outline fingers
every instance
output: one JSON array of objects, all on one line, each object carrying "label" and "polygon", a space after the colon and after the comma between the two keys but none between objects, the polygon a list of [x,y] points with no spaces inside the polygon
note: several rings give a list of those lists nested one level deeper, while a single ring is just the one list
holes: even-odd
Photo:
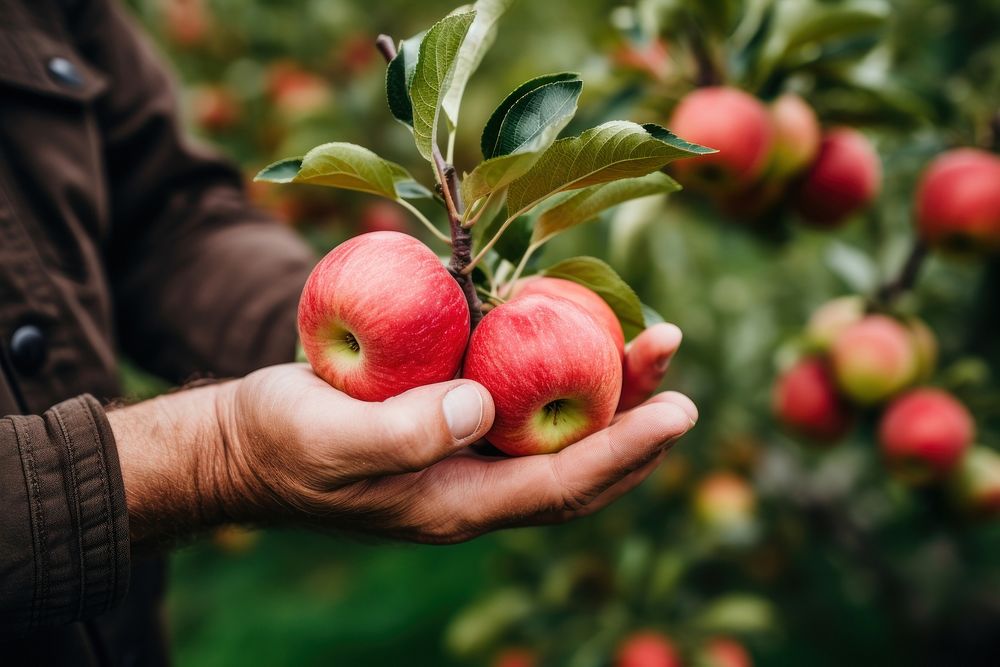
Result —
[{"label": "fingers", "polygon": [[562,512],[580,512],[627,475],[642,468],[675,442],[694,425],[698,413],[689,399],[677,393],[666,393],[656,400],[632,410],[611,426],[568,447],[560,453],[481,463],[489,467],[483,479],[483,487],[476,494],[487,525],[503,525],[530,522],[532,518]]},{"label": "fingers", "polygon": [[623,385],[618,411],[627,410],[640,404],[656,390],[681,342],[682,334],[679,328],[672,324],[662,323],[650,327],[641,333],[631,342],[626,350],[623,367]]},{"label": "fingers", "polygon": [[366,475],[391,474],[422,470],[481,438],[494,422],[494,406],[491,396],[479,383],[465,380],[454,381],[416,388],[380,403],[355,402],[356,413],[346,420],[353,447],[368,463],[359,474]]}]

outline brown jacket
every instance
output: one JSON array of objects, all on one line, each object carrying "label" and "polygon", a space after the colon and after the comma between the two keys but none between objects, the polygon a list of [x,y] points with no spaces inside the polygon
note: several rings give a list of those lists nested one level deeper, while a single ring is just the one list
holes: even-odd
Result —
[{"label": "brown jacket", "polygon": [[176,382],[198,374],[235,375],[293,358],[295,301],[314,258],[297,236],[247,205],[239,173],[208,151],[191,146],[179,130],[172,85],[159,58],[115,0],[0,0],[0,416],[0,462],[0,662],[7,664],[158,664],[164,660],[155,626],[161,573],[158,563],[130,563],[127,513],[115,446],[101,403],[119,396],[116,361],[121,352],[149,370]]}]

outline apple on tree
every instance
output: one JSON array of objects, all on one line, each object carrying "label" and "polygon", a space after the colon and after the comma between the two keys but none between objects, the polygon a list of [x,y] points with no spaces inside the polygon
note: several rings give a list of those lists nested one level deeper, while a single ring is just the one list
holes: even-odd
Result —
[{"label": "apple on tree", "polygon": [[660,632],[649,630],[643,630],[632,633],[624,639],[618,649],[616,659],[614,663],[615,667],[681,667],[682,663],[680,653],[671,640]]},{"label": "apple on tree", "polygon": [[961,148],[943,153],[933,160],[922,176],[916,192],[916,221],[919,234],[929,245],[957,249],[1000,251],[1000,156],[979,149]]},{"label": "apple on tree", "polygon": [[[450,14],[422,34],[397,42],[380,35],[376,45],[388,61],[385,93],[391,115],[411,131],[418,152],[430,165],[448,224],[446,234],[417,203],[436,201],[432,193],[401,166],[352,143],[332,142],[265,167],[256,179],[280,183],[308,183],[380,195],[408,210],[452,255],[446,267],[434,252],[414,237],[386,231],[363,234],[333,249],[316,267],[304,288],[299,310],[299,331],[304,351],[315,372],[333,386],[360,400],[380,401],[419,385],[451,379],[459,373],[484,385],[493,395],[497,415],[486,440],[508,454],[552,453],[610,424],[622,396],[624,342],[646,328],[648,311],[612,268],[593,258],[574,258],[544,270],[546,277],[524,278],[534,256],[551,238],[629,199],[666,194],[680,187],[661,170],[679,158],[709,155],[715,150],[684,140],[658,125],[612,120],[573,137],[557,138],[574,115],[583,83],[575,72],[561,72],[530,79],[503,98],[481,132],[482,161],[461,176],[451,163],[465,86],[493,39],[509,0],[478,0],[470,10]],[[299,111],[327,100],[325,86],[313,76],[286,66],[271,68],[271,93],[277,105]],[[449,131],[447,143],[437,136],[443,126]],[[484,318],[483,298],[490,308]]]},{"label": "apple on tree", "polygon": [[833,441],[843,436],[853,423],[853,414],[839,392],[825,360],[814,357],[803,359],[778,378],[773,395],[773,410],[778,419],[792,430],[817,441]]},{"label": "apple on tree", "polygon": [[822,228],[833,228],[842,225],[853,215],[868,206],[877,196],[881,189],[882,173],[881,161],[870,141],[858,131],[847,127],[839,127],[830,130],[823,136],[817,157],[799,184],[794,196],[794,205],[802,220],[807,224]]},{"label": "apple on tree", "polygon": [[891,468],[908,481],[919,482],[942,477],[955,468],[972,442],[975,432],[974,422],[968,409],[947,392],[932,388],[918,388],[899,397],[888,406],[879,424],[879,439],[884,457]]}]

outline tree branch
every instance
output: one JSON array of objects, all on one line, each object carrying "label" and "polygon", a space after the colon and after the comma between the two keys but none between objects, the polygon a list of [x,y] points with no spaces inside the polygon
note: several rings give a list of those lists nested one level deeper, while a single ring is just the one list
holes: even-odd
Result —
[{"label": "tree branch", "polygon": [[919,275],[920,270],[928,253],[928,249],[921,239],[917,239],[910,253],[896,278],[881,286],[876,295],[877,302],[884,306],[890,306],[903,294],[913,288]]}]

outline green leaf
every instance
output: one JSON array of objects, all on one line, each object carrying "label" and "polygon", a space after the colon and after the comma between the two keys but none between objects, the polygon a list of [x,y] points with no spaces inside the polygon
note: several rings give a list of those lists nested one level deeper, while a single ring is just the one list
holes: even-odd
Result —
[{"label": "green leaf", "polygon": [[[563,72],[538,77],[522,84],[508,95],[494,111],[485,126],[481,138],[481,144],[484,160],[517,152],[525,152],[517,149],[526,142],[522,138],[537,135],[537,127],[548,125],[540,122],[542,113],[556,114],[555,119],[561,118],[565,111],[560,108],[571,99],[573,112],[583,84],[577,73]],[[526,116],[531,109],[537,109],[538,118],[533,124]],[[507,130],[506,141],[501,140],[503,129]],[[549,87],[555,84],[563,84],[555,88]],[[518,111],[511,115],[516,105]],[[567,121],[572,117],[572,112]]]},{"label": "green leaf", "polygon": [[322,145],[312,149],[302,158],[293,158],[280,161],[265,168],[254,179],[282,183],[306,183],[359,191],[394,199],[403,198],[418,198],[431,195],[426,188],[421,187],[402,166],[384,159],[367,149],[350,143],[336,142]]},{"label": "green leaf", "polygon": [[883,27],[890,14],[889,6],[880,0],[851,0],[835,3],[812,0],[783,0],[775,5],[771,28],[761,50],[758,60],[756,82],[762,83],[780,63],[794,52],[804,46],[818,44],[836,39],[846,39]]},{"label": "green leaf", "polygon": [[280,160],[262,169],[254,178],[255,181],[260,181],[278,183],[288,183],[293,181],[301,166],[303,158],[298,157]]},{"label": "green leaf", "polygon": [[429,30],[420,45],[419,54],[409,91],[413,114],[413,130],[418,151],[427,160],[433,160],[433,148],[437,142],[437,129],[442,99],[448,88],[458,51],[475,16],[474,12],[445,17]]},{"label": "green leaf", "polygon": [[769,601],[756,595],[744,594],[731,594],[714,601],[702,610],[691,622],[693,626],[704,632],[734,634],[767,632],[775,627],[776,617],[774,608]]},{"label": "green leaf", "polygon": [[409,90],[419,57],[420,47],[426,32],[400,42],[396,56],[388,65],[386,75],[386,92],[387,100],[390,111],[397,120],[412,128],[413,122],[413,113]]},{"label": "green leaf", "polygon": [[663,128],[652,124],[642,125],[626,121],[612,121],[586,131],[579,136],[558,140],[547,149],[529,171],[511,183],[508,192],[508,218],[530,210],[541,201],[556,193],[627,178],[642,176],[658,170],[676,159],[717,152],[713,149],[682,140]]},{"label": "green leaf", "polygon": [[476,166],[471,173],[465,175],[460,186],[464,202],[470,203],[501,189],[528,172],[540,156],[540,152],[529,152],[502,156],[485,161]]},{"label": "green leaf", "polygon": [[532,239],[532,243],[543,243],[562,231],[591,220],[610,208],[629,200],[678,191],[682,186],[662,172],[655,172],[644,176],[595,185],[573,193],[554,206],[541,213],[536,222]]},{"label": "green leaf", "polygon": [[641,303],[633,290],[608,264],[594,257],[577,257],[562,261],[544,271],[545,275],[566,279],[587,287],[602,297],[617,315],[627,339],[631,339],[646,327]]},{"label": "green leaf", "polygon": [[468,80],[480,64],[485,54],[494,43],[497,31],[497,23],[500,17],[513,4],[514,0],[477,0],[473,8],[476,14],[456,57],[453,75],[442,100],[442,108],[451,127],[457,127],[461,103]]},{"label": "green leaf", "polygon": [[575,74],[561,73],[538,78],[523,84],[503,101],[494,113],[484,130],[482,142],[487,159],[465,176],[462,183],[462,193],[466,202],[471,202],[504,188],[529,170],[574,116],[582,84]]},{"label": "green leaf", "polygon": [[641,303],[641,307],[645,326],[647,328],[656,324],[665,323],[665,318],[656,310],[647,304],[645,303]]}]

